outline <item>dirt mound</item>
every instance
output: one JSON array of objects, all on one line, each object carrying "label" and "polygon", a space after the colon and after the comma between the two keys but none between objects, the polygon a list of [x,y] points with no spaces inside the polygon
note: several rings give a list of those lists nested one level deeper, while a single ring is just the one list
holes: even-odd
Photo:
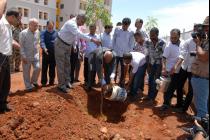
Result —
[{"label": "dirt mound", "polygon": [[[162,113],[153,105],[146,102],[137,102],[131,104],[127,102],[123,103],[115,102],[111,102],[107,100],[104,101],[103,110],[104,116],[100,116],[100,109],[101,97],[98,89],[87,94],[81,85],[76,85],[70,94],[63,94],[58,92],[55,86],[53,87],[48,87],[40,89],[36,92],[28,93],[20,90],[25,88],[24,87],[21,81],[21,74],[15,74],[12,78],[13,84],[12,93],[9,98],[11,106],[15,108],[13,111],[0,116],[0,140],[21,140],[26,139],[31,140],[35,140],[39,139],[44,140],[48,139],[51,140],[123,140],[167,140],[184,139],[187,137],[180,128],[189,124],[189,121],[185,118],[183,114],[178,114],[171,111],[166,113]],[[160,104],[162,101],[162,96],[160,93],[157,100]]]}]

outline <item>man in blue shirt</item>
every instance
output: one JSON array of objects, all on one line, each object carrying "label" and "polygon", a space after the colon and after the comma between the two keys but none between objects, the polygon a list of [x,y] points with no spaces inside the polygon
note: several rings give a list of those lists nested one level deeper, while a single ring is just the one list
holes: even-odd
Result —
[{"label": "man in blue shirt", "polygon": [[41,80],[42,86],[46,86],[48,81],[47,76],[47,72],[49,67],[49,85],[54,85],[55,73],[55,66],[56,66],[54,50],[54,43],[57,36],[57,31],[54,30],[54,22],[52,21],[48,21],[47,24],[47,30],[43,31],[41,34],[41,48],[43,49],[42,56],[42,75]]}]

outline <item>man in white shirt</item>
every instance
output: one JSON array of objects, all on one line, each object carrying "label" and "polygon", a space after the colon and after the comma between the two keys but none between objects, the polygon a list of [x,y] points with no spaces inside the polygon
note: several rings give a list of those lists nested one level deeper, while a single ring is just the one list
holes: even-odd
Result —
[{"label": "man in white shirt", "polygon": [[[122,87],[126,86],[125,85],[125,71],[123,59],[123,54],[131,52],[133,50],[134,42],[134,32],[129,30],[129,27],[131,23],[131,20],[128,18],[124,18],[122,22],[122,27],[120,27],[116,28],[113,37],[113,49],[116,53],[117,54],[116,71],[117,71],[119,63],[120,63],[121,72],[120,81],[119,85]],[[116,72],[116,76],[117,76],[117,72]]]},{"label": "man in white shirt", "polygon": [[58,88],[61,92],[66,93],[68,93],[68,89],[71,88],[72,88],[70,76],[71,71],[70,60],[71,50],[73,46],[75,50],[76,48],[76,43],[79,38],[96,43],[98,45],[100,45],[100,41],[99,41],[84,34],[79,30],[79,26],[85,25],[84,24],[86,20],[86,16],[81,14],[74,18],[69,20],[66,22],[58,33],[58,37],[55,42],[55,56],[57,69],[58,83]]},{"label": "man in white shirt", "polygon": [[166,48],[164,49],[162,67],[162,75],[165,76],[170,76],[171,80],[171,81],[167,90],[165,94],[164,92],[164,102],[162,106],[161,107],[161,111],[164,111],[168,109],[171,103],[171,100],[173,96],[174,91],[178,88],[177,87],[179,80],[179,72],[180,68],[178,68],[177,69],[176,64],[178,61],[180,53],[180,49],[181,45],[183,45],[180,40],[180,37],[181,33],[179,29],[172,29],[170,34],[171,34],[170,38],[170,42]]},{"label": "man in white shirt", "polygon": [[105,28],[105,30],[101,37],[103,38],[101,38],[102,40],[102,47],[103,47],[107,48],[112,49],[112,39],[111,34],[113,27],[112,25],[106,25]]},{"label": "man in white shirt", "polygon": [[[88,85],[88,81],[90,80],[89,78],[90,76],[93,81],[90,82],[93,83],[93,85],[96,85],[95,76],[96,78],[96,71],[90,71],[89,66],[89,62],[91,53],[95,51],[98,47],[97,44],[93,43],[94,42],[87,41],[86,43],[86,47],[84,51],[85,55],[84,56],[84,81],[85,81],[84,85],[86,86]],[[96,25],[94,24],[90,25],[89,28],[90,33],[87,35],[92,38],[99,39],[98,35],[96,33]]]},{"label": "man in white shirt", "polygon": [[131,71],[130,76],[128,84],[128,90],[130,90],[130,97],[131,101],[135,101],[136,100],[140,97],[137,92],[138,92],[138,89],[142,87],[144,79],[144,76],[146,71],[147,65],[146,61],[146,57],[143,53],[137,52],[131,52],[123,55],[124,62],[126,65],[130,65],[132,68],[132,73]]},{"label": "man in white shirt", "polygon": [[1,19],[6,9],[6,4],[7,0],[1,0],[0,3],[0,19]]},{"label": "man in white shirt", "polygon": [[[40,72],[40,56],[39,52],[40,46],[40,34],[38,30],[38,20],[34,18],[29,20],[29,28],[26,29],[21,32],[20,35],[19,42],[21,46],[21,55],[22,59],[23,75],[26,91],[30,92],[33,91],[34,88],[38,88],[39,87],[38,83],[38,79]],[[32,78],[30,72],[31,70],[31,66],[33,66],[33,71]]]},{"label": "man in white shirt", "polygon": [[[9,58],[12,54],[12,45],[14,44],[12,36],[12,25],[15,26],[17,25],[21,18],[18,9],[14,8],[12,8],[7,11],[6,16],[3,16],[0,21],[0,113],[3,113],[11,110],[9,106],[7,104],[7,98],[10,91],[11,80],[10,73],[10,63]],[[14,45],[17,46],[17,44]]]},{"label": "man in white shirt", "polygon": [[[177,67],[180,67],[181,65],[180,74],[180,79],[177,90],[177,93],[179,93],[177,96],[178,104],[177,102],[178,106],[177,107],[179,112],[186,112],[188,109],[192,101],[193,97],[193,91],[191,83],[192,74],[191,69],[192,64],[193,60],[194,59],[196,54],[195,55],[196,49],[196,42],[194,38],[189,38],[191,39],[186,40],[181,48],[180,53],[179,60],[177,63]],[[188,92],[186,97],[184,101],[183,100],[183,88],[187,79],[188,79]],[[195,24],[194,27],[194,32],[196,32],[197,28],[198,25],[199,27],[199,24]]]}]

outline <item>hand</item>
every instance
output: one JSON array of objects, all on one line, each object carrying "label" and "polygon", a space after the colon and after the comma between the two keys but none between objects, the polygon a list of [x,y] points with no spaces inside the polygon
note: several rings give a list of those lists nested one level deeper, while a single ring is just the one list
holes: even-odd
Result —
[{"label": "hand", "polygon": [[167,76],[167,72],[165,68],[162,69],[162,74],[163,76]]},{"label": "hand", "polygon": [[148,74],[152,73],[151,72],[151,66],[149,65],[148,64],[147,69]]},{"label": "hand", "polygon": [[90,40],[98,46],[102,45],[101,44],[101,41],[97,40],[93,38]]},{"label": "hand", "polygon": [[48,50],[47,48],[44,48],[44,53],[48,55],[49,55]]},{"label": "hand", "polygon": [[197,46],[201,46],[201,42],[202,43],[200,39],[197,37],[195,40],[195,42]]},{"label": "hand", "polygon": [[26,64],[28,63],[26,58],[22,57],[22,61],[25,65]]},{"label": "hand", "polygon": [[13,39],[12,45],[14,48],[19,49],[20,49],[20,44],[14,40]]},{"label": "hand", "polygon": [[176,71],[176,66],[172,67],[171,72],[170,70],[170,75],[173,75]]},{"label": "hand", "polygon": [[77,49],[78,48],[74,47],[74,53],[77,53]]}]

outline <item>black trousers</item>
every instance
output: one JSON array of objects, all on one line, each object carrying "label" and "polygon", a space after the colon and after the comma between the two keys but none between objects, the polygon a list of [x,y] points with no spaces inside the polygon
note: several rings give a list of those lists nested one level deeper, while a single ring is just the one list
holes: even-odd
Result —
[{"label": "black trousers", "polygon": [[89,68],[88,58],[85,57],[84,60],[84,82],[87,83],[88,83],[88,80]]},{"label": "black trousers", "polygon": [[177,90],[179,79],[179,74],[175,74],[171,75],[171,81],[167,90],[165,94],[164,92],[164,104],[166,105],[170,105],[171,104],[171,100],[175,91],[176,90]]},{"label": "black trousers", "polygon": [[120,62],[121,70],[120,83],[119,84],[121,88],[122,86],[122,89],[125,85],[125,68],[124,64],[123,57],[117,57],[116,60],[116,74],[115,81],[117,79],[118,71],[118,67]]},{"label": "black trousers", "polygon": [[49,84],[54,84],[55,76],[55,69],[56,65],[54,52],[49,52],[48,56],[47,54],[43,52],[42,59],[42,72],[41,81],[42,85],[46,85],[48,81],[48,75],[47,77],[48,70],[49,68]]},{"label": "black trousers", "polygon": [[75,74],[76,66],[79,60],[78,54],[79,56],[78,52],[79,54],[79,49],[77,46],[77,52],[74,52],[74,48],[72,48],[71,57],[70,57],[71,71],[70,75],[71,79],[71,83],[73,83],[75,79]]},{"label": "black trousers", "polygon": [[96,84],[95,76],[96,78],[96,71],[90,71],[89,65],[89,61],[88,58],[85,57],[84,62],[84,80],[85,84],[86,84],[91,87],[95,82]]},{"label": "black trousers", "polygon": [[[193,89],[191,83],[192,74],[191,72],[187,72],[186,70],[181,69],[179,75],[180,75],[177,91],[177,104],[178,106],[183,107],[184,110],[187,111],[192,101],[193,97]],[[186,97],[184,101],[183,100],[183,88],[187,79],[188,79],[188,92]]]},{"label": "black trousers", "polygon": [[11,84],[10,68],[10,64],[9,57],[4,55],[0,53],[0,109],[3,109],[5,107],[10,90]]}]

